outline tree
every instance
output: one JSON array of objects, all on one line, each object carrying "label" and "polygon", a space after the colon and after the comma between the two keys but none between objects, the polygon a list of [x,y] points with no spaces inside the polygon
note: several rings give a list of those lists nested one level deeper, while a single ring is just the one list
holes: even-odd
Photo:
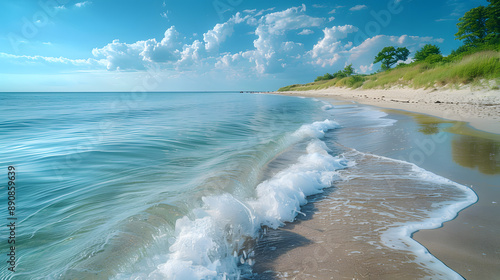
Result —
[{"label": "tree", "polygon": [[489,35],[495,36],[499,36],[500,34],[500,0],[489,0],[487,1],[491,3],[486,7],[487,11],[487,14],[488,18],[486,21],[486,27],[488,31]]},{"label": "tree", "polygon": [[345,67],[343,71],[346,75],[346,76],[350,76],[354,74],[355,74],[355,70],[352,65],[353,64],[350,64],[346,66]]},{"label": "tree", "polygon": [[[460,18],[457,24],[458,28],[458,31],[455,35],[456,39],[465,41],[465,44],[472,45],[477,45],[483,43],[485,38],[488,34],[488,30],[486,26],[486,23],[488,19],[488,10],[484,6],[480,6],[472,9],[470,11],[466,12],[464,16]],[[494,0],[493,0],[493,2],[499,2]]]},{"label": "tree", "polygon": [[435,45],[429,44],[424,45],[420,50],[416,52],[414,57],[415,61],[424,61],[425,59],[431,55],[440,55],[441,53],[439,47],[438,47]]},{"label": "tree", "polygon": [[374,63],[382,62],[382,69],[384,70],[391,69],[389,68],[398,62],[398,61],[403,60],[403,61],[407,59],[410,52],[409,51],[406,47],[400,47],[396,48],[392,46],[388,47],[384,47],[378,54],[375,58]]}]

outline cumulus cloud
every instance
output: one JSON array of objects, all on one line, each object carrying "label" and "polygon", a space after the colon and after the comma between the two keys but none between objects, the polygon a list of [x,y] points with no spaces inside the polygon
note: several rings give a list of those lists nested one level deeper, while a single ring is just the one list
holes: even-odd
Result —
[{"label": "cumulus cloud", "polygon": [[323,66],[331,66],[338,61],[341,57],[342,52],[345,51],[341,40],[347,37],[351,33],[357,32],[358,28],[354,26],[350,25],[345,25],[343,26],[335,26],[330,28],[326,28],[323,30],[324,36],[318,43],[314,45],[312,50],[309,53],[312,59],[312,63]]},{"label": "cumulus cloud", "polygon": [[92,54],[97,58],[105,59],[107,62],[107,70],[143,70],[148,62],[155,62],[159,63],[176,61],[181,57],[178,49],[180,46],[180,42],[178,41],[179,35],[174,26],[173,26],[165,31],[163,39],[158,43],[155,38],[144,41],[138,41],[132,44],[122,43],[116,40],[102,48],[94,48]]},{"label": "cumulus cloud", "polygon": [[357,11],[362,10],[367,8],[367,6],[365,5],[356,5],[349,9],[351,11]]},{"label": "cumulus cloud", "polygon": [[259,19],[255,33],[258,37],[254,42],[254,50],[245,52],[243,56],[255,64],[255,69],[260,73],[270,73],[282,71],[284,67],[283,61],[289,60],[287,65],[294,62],[299,54],[299,50],[303,48],[303,45],[292,42],[283,43],[285,35],[288,31],[320,26],[325,19],[312,17],[305,14],[306,6],[303,5],[298,7],[294,7],[278,12],[268,14]]},{"label": "cumulus cloud", "polygon": [[[267,10],[247,10],[236,14],[226,21],[215,25],[196,38],[187,39],[172,26],[165,31],[161,40],[155,38],[129,43],[123,42],[117,39],[106,45],[92,50],[93,58],[78,60],[62,58],[17,56],[9,57],[5,54],[0,53],[0,58],[22,61],[26,63],[54,63],[78,66],[94,67],[99,69],[106,68],[110,71],[140,71],[152,66],[167,71],[175,70],[178,74],[187,71],[196,71],[200,73],[224,73],[234,76],[254,75],[259,76],[296,73],[307,71],[322,73],[327,67],[330,71],[342,68],[351,62],[358,72],[367,73],[376,70],[379,66],[373,63],[374,57],[385,46],[408,47],[412,53],[427,43],[440,43],[442,39],[404,35],[400,36],[391,36],[381,35],[356,41],[358,28],[352,25],[344,25],[325,28],[326,19],[308,15],[305,4],[279,11]],[[250,28],[254,31],[240,35],[254,37],[253,45],[231,52],[220,53],[221,46],[238,30],[237,25],[245,25],[246,29]],[[323,34],[313,46],[304,45],[304,36],[319,32],[321,27]]]},{"label": "cumulus cloud", "polygon": [[266,15],[263,20],[262,26],[265,26],[267,32],[274,35],[282,35],[285,31],[304,28],[308,27],[319,26],[325,21],[321,18],[316,18],[309,16],[305,14],[306,8],[304,4],[300,7],[293,7],[281,12],[277,12]]},{"label": "cumulus cloud", "polygon": [[234,26],[245,21],[249,16],[244,17],[242,18],[238,12],[236,15],[230,18],[227,22],[220,24],[216,24],[214,28],[210,30],[203,34],[203,39],[205,43],[205,50],[210,51],[218,50],[220,44],[225,41],[227,37],[231,36],[234,31]]}]

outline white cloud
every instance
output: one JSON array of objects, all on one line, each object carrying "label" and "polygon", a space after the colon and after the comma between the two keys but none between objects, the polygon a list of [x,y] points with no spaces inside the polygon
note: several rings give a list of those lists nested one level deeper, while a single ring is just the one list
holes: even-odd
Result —
[{"label": "white cloud", "polygon": [[198,40],[196,40],[190,45],[184,45],[183,49],[181,53],[181,58],[177,63],[177,67],[188,67],[194,64],[199,64],[200,60],[204,54],[205,48],[203,47],[203,43]]},{"label": "white cloud", "polygon": [[336,13],[336,9],[334,9],[332,10],[327,14],[332,14]]},{"label": "white cloud", "polygon": [[313,4],[312,6],[315,8],[326,8],[326,6],[325,5]]},{"label": "white cloud", "polygon": [[146,68],[147,63],[160,63],[177,61],[181,56],[180,51],[177,49],[180,47],[179,34],[173,26],[165,31],[163,39],[158,43],[155,38],[144,41],[138,41],[132,44],[122,43],[116,40],[102,48],[94,48],[92,54],[97,58],[105,59],[107,62],[107,70],[142,70]]},{"label": "white cloud", "polygon": [[269,12],[275,10],[275,7],[270,8],[261,10],[254,15],[256,16],[260,16],[267,12]]},{"label": "white cloud", "polygon": [[286,31],[296,29],[304,28],[308,27],[319,26],[323,23],[323,19],[319,18],[315,18],[304,14],[306,10],[306,6],[302,5],[301,7],[296,7],[290,8],[284,11],[272,13],[265,16],[262,21],[263,21],[261,26],[265,26],[268,33],[278,35],[282,35]]},{"label": "white cloud", "polygon": [[324,19],[311,17],[305,14],[306,6],[302,6],[289,8],[283,11],[271,13],[261,18],[255,32],[258,37],[254,42],[255,50],[245,52],[243,56],[255,64],[255,69],[260,73],[269,73],[278,71],[282,71],[281,60],[288,58],[292,59],[286,64],[290,65],[298,54],[295,52],[304,47],[297,44],[292,48],[283,48],[282,42],[287,31],[319,26],[323,23]]},{"label": "white cloud", "polygon": [[172,62],[178,60],[180,56],[180,51],[177,49],[181,46],[179,33],[176,31],[175,26],[172,26],[164,32],[164,38],[160,42],[156,42],[156,39],[150,39],[144,42],[144,50],[140,53],[144,61],[155,62]]},{"label": "white cloud", "polygon": [[302,31],[297,34],[300,35],[309,35],[314,33],[315,32],[309,29],[303,29]]},{"label": "white cloud", "polygon": [[88,5],[92,3],[93,2],[87,1],[83,1],[85,2],[80,2],[75,4],[74,6],[78,8],[80,8]]},{"label": "white cloud", "polygon": [[167,12],[163,12],[159,15],[162,17],[168,19],[168,11]]},{"label": "white cloud", "polygon": [[[231,78],[252,79],[259,77],[301,77],[301,73],[321,74],[325,71],[335,71],[342,68],[351,62],[358,72],[366,73],[377,69],[379,65],[373,64],[374,56],[385,46],[408,47],[412,53],[427,43],[442,42],[442,39],[435,39],[431,37],[379,35],[357,43],[354,34],[359,29],[351,25],[336,26],[324,28],[326,19],[309,16],[306,12],[306,5],[273,12],[272,9],[262,10],[246,10],[241,14],[237,13],[227,21],[217,24],[203,33],[193,34],[193,38],[188,39],[182,35],[172,26],[165,31],[161,40],[155,38],[128,43],[115,40],[105,46],[93,49],[93,58],[77,60],[49,57],[8,56],[0,53],[0,60],[19,61],[23,63],[37,63],[41,65],[52,63],[91,69],[126,70],[115,75],[136,71],[141,71],[153,66],[170,75],[177,75],[182,78],[189,72],[192,78],[194,72],[205,77],[224,75]],[[221,46],[236,32],[242,30],[241,36],[246,36],[250,40],[254,39],[253,44],[231,52],[220,53]],[[305,38],[297,35],[309,35],[314,33],[318,27],[323,27],[323,36],[311,47],[306,43],[312,36]],[[239,29],[238,25],[246,25]]]},{"label": "white cloud", "polygon": [[0,59],[6,59],[14,61],[21,64],[26,63],[28,64],[33,63],[56,63],[69,65],[80,66],[101,66],[105,65],[105,61],[101,60],[91,59],[93,58],[85,59],[70,59],[62,57],[47,57],[36,55],[37,56],[20,55],[16,55],[4,53],[0,53]]},{"label": "white cloud", "polygon": [[207,51],[217,51],[221,43],[225,41],[227,37],[231,36],[234,31],[234,26],[245,21],[249,16],[242,18],[238,12],[236,15],[230,18],[227,22],[220,24],[216,24],[214,28],[210,30],[203,34],[203,39],[205,43],[205,47]]},{"label": "white cloud", "polygon": [[329,17],[328,21],[331,22],[336,19],[334,18],[336,17]]},{"label": "white cloud", "polygon": [[314,45],[312,50],[310,51],[310,55],[312,59],[312,63],[319,65],[323,67],[327,66],[331,66],[339,60],[341,56],[340,55],[345,49],[343,48],[341,40],[347,37],[349,33],[357,32],[358,28],[354,26],[350,25],[345,25],[343,26],[335,26],[330,28],[326,28],[323,30],[324,36],[318,43]]},{"label": "white cloud", "polygon": [[374,64],[372,63],[369,65],[361,65],[360,67],[361,73],[365,73],[373,71]]},{"label": "white cloud", "polygon": [[368,8],[367,7],[366,5],[357,5],[349,9],[351,11],[358,11],[364,9]]}]

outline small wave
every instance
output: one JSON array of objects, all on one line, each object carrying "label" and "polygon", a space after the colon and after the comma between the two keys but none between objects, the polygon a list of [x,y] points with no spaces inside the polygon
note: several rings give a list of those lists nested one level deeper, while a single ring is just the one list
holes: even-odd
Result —
[{"label": "small wave", "polygon": [[337,123],[329,120],[304,125],[290,136],[299,140],[308,140],[307,153],[299,158],[298,162],[279,172],[270,179],[259,184],[256,188],[256,197],[242,201],[227,193],[222,195],[203,197],[204,207],[193,210],[191,217],[183,217],[176,222],[175,231],[175,240],[171,246],[169,258],[167,262],[159,266],[155,271],[148,275],[149,279],[165,278],[172,279],[235,279],[240,277],[242,273],[241,265],[249,265],[253,264],[251,242],[259,236],[262,226],[277,228],[285,222],[293,221],[295,217],[300,211],[300,206],[308,202],[305,197],[322,192],[324,188],[330,187],[334,181],[339,178],[336,170],[345,168],[348,164],[345,159],[331,156],[325,143],[320,140],[327,131],[338,127]]},{"label": "small wave", "polygon": [[[463,277],[454,271],[430,253],[423,245],[412,239],[413,233],[425,229],[433,229],[441,227],[443,223],[454,219],[460,211],[477,202],[478,198],[476,194],[472,189],[419,167],[415,164],[404,161],[371,154],[367,154],[354,150],[351,153],[360,155],[364,157],[368,156],[382,160],[397,163],[409,167],[410,172],[397,175],[401,178],[409,177],[415,180],[427,182],[431,185],[441,185],[448,186],[452,189],[455,188],[463,194],[458,199],[450,200],[444,200],[440,202],[436,202],[432,205],[432,209],[428,212],[427,217],[421,220],[398,223],[381,232],[380,239],[381,243],[387,247],[393,249],[413,252],[416,257],[414,262],[424,265],[440,277],[444,276],[448,279],[463,279]],[[432,187],[426,191],[433,192]],[[433,197],[442,197],[438,194]]]}]

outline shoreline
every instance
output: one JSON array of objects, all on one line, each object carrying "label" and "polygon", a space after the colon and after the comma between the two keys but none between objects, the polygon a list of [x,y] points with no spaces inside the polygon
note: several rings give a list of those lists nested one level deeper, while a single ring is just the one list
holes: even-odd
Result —
[{"label": "shoreline", "polygon": [[315,97],[329,97],[344,101],[354,101],[362,104],[380,107],[407,111],[436,116],[440,118],[458,121],[467,122],[471,126],[477,129],[491,133],[500,134],[500,90],[476,90],[470,87],[467,87],[455,90],[432,90],[400,88],[364,90],[358,89],[336,88],[330,88],[321,90],[299,91],[271,92],[274,94],[292,96]]},{"label": "shoreline", "polygon": [[[500,189],[497,188],[498,169],[492,173],[486,173],[485,167],[494,164],[495,160],[491,155],[497,155],[500,132],[499,105],[484,106],[492,101],[499,100],[500,91],[477,93],[465,103],[429,103],[429,98],[436,98],[436,94],[424,97],[423,101],[408,99],[408,103],[399,101],[386,100],[401,92],[397,90],[368,91],[341,89],[326,90],[306,92],[274,92],[273,94],[316,98],[328,101],[334,105],[341,106],[354,101],[362,104],[397,110],[381,110],[390,114],[413,117],[413,113],[396,112],[400,110],[429,115],[458,121],[454,122],[431,120],[439,124],[454,123],[465,128],[460,122],[468,123],[476,129],[469,128],[463,131],[439,129],[447,132],[448,141],[436,145],[434,152],[428,155],[430,161],[421,167],[473,189],[479,198],[477,202],[461,210],[457,216],[436,229],[422,229],[411,234],[411,239],[419,243],[433,256],[466,279],[487,279],[499,272],[496,266],[500,257],[498,249],[500,245],[496,239],[496,233],[500,228],[497,207],[500,195]],[[366,264],[379,259],[360,260],[359,256],[349,255],[351,247],[341,247],[344,241],[335,241],[337,245],[330,251],[325,252],[324,247],[337,237],[328,239],[329,234],[339,230],[338,226],[331,228],[328,224],[332,219],[328,200],[328,196],[318,201],[313,199],[313,204],[304,207],[312,207],[310,214],[305,221],[298,216],[298,221],[289,224],[276,233],[283,236],[281,244],[266,244],[278,249],[265,261],[265,265],[257,270],[266,274],[269,279],[294,276],[298,279],[308,279],[311,273],[321,279],[329,279],[333,273],[340,277],[346,275],[361,278],[384,275],[392,279],[402,279],[397,277],[391,278],[386,269],[379,266],[365,268]],[[401,144],[409,153],[417,148],[408,146],[417,134],[421,134],[420,142],[428,136],[419,131],[402,137],[408,139]],[[476,162],[480,150],[487,147],[481,141],[487,142],[490,159],[484,159],[483,166],[469,163]],[[399,126],[389,129],[389,133],[379,132],[391,136],[416,120],[403,118]],[[396,158],[404,153],[396,143],[380,151],[385,157],[390,150],[398,150],[391,157]],[[306,269],[304,263],[299,261],[305,257],[309,266],[311,257],[318,261],[313,263],[314,271]],[[414,97],[423,91],[406,90],[405,97]],[[443,102],[458,96],[445,93],[439,96]],[[471,93],[463,90],[458,95],[465,99]],[[368,152],[379,148],[376,144],[368,144]],[[362,141],[357,136],[352,140],[367,143],[371,142]],[[339,236],[350,235],[350,230]],[[286,243],[283,237],[292,237]],[[468,158],[467,164],[459,160]],[[477,129],[497,134],[483,133]],[[405,260],[404,256],[393,259]],[[353,244],[352,241],[346,240],[347,244]],[[361,248],[353,251],[364,252]],[[476,110],[467,112],[471,107]],[[471,121],[473,113],[475,122]]]}]

